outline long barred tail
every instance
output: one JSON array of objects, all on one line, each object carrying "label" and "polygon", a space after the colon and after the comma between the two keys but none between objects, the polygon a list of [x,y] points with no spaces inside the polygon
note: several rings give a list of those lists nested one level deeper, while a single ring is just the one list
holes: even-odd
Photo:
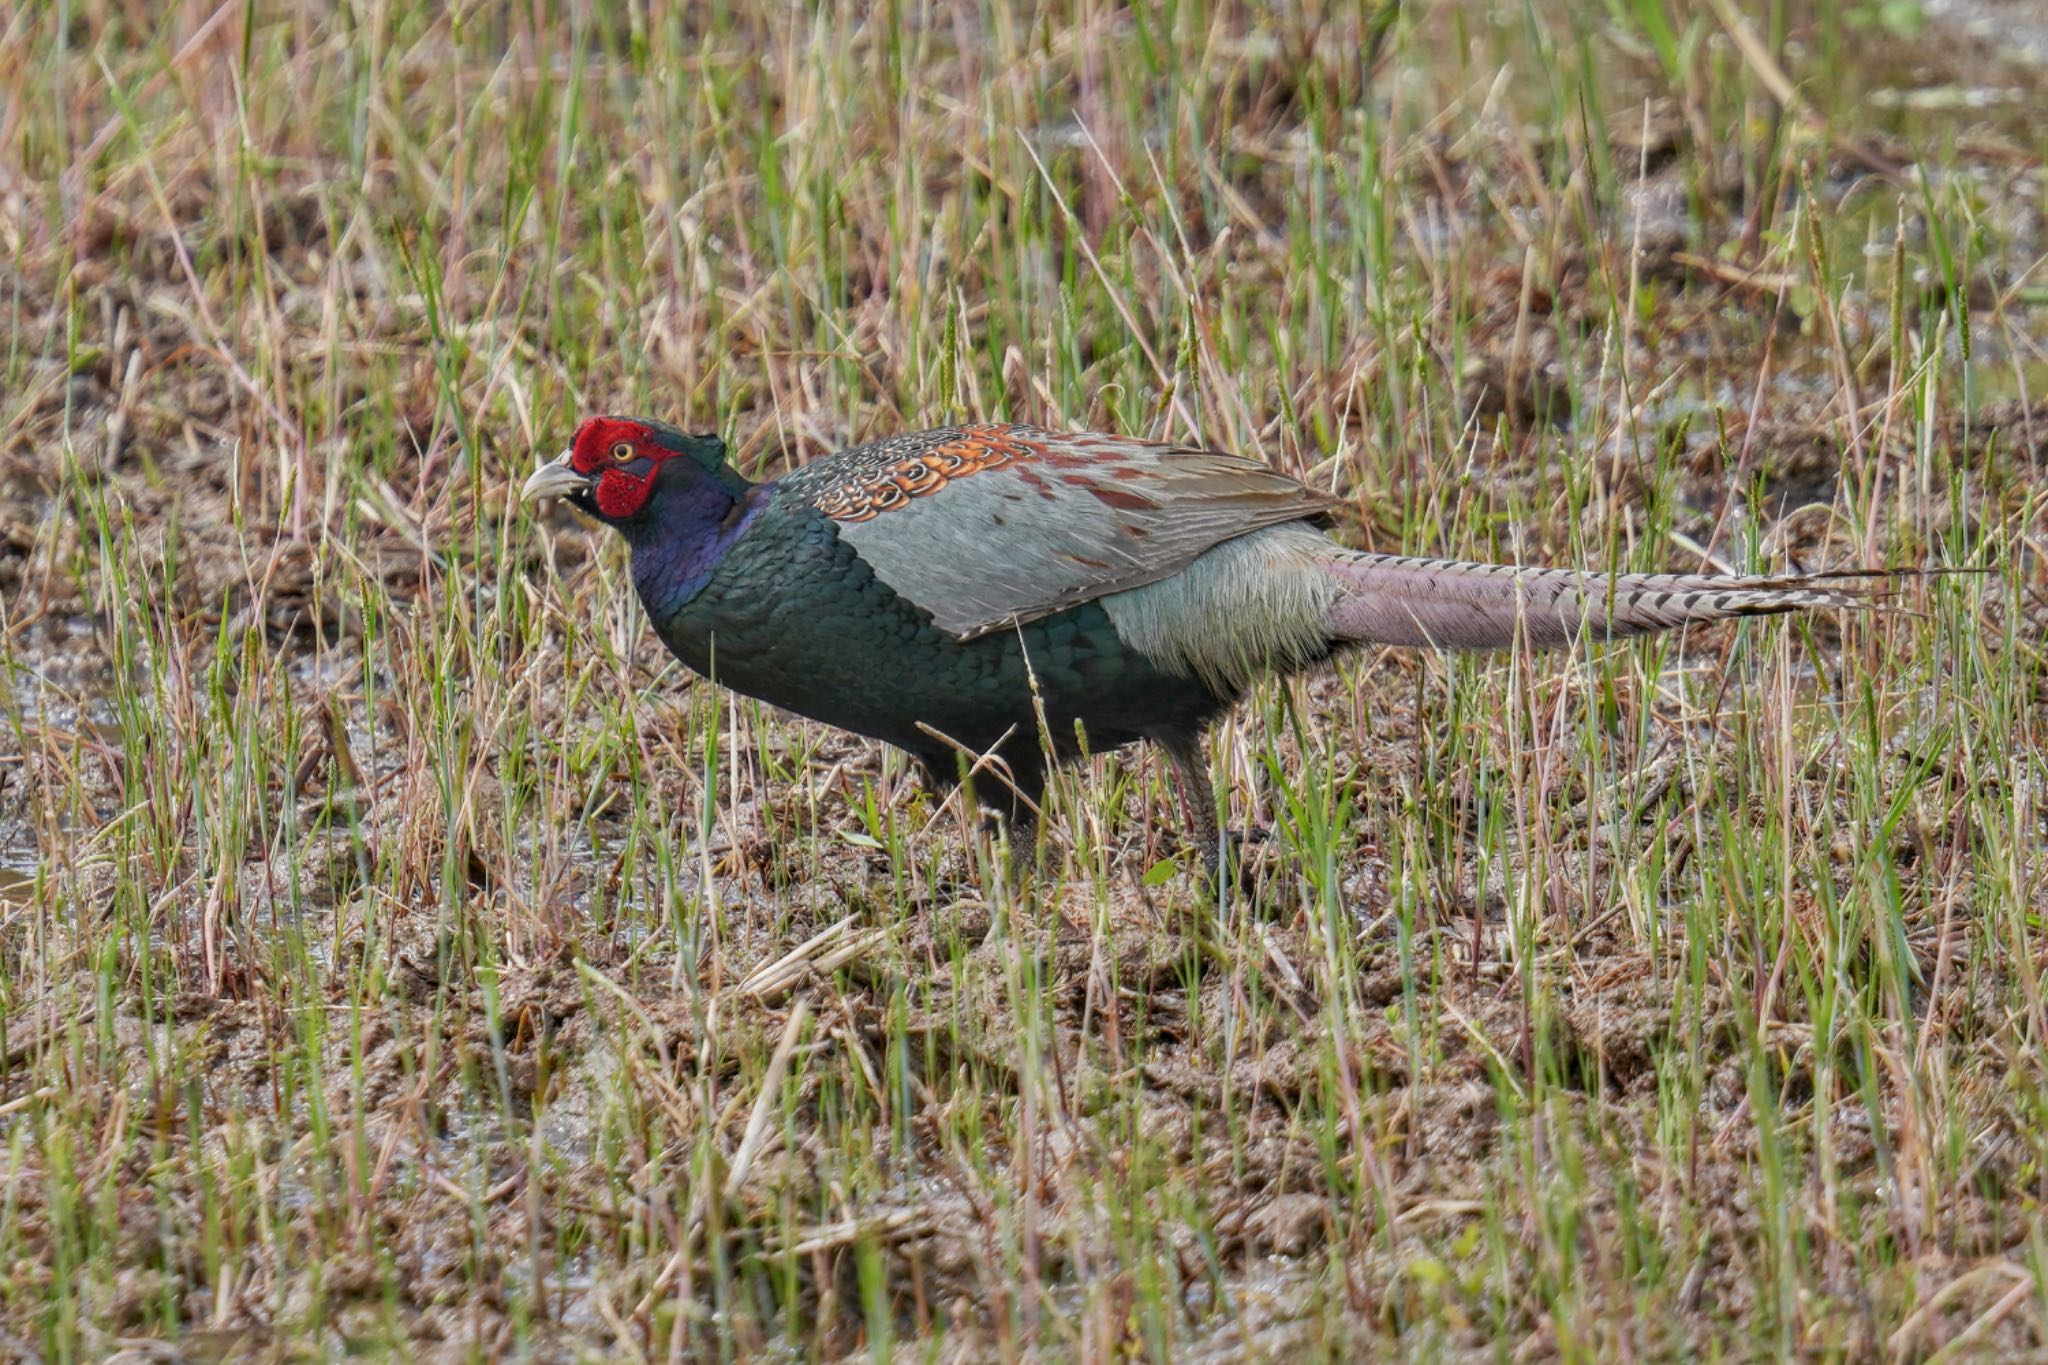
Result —
[{"label": "long barred tail", "polygon": [[1476,649],[1503,648],[1522,641],[1535,646],[1556,646],[1581,638],[1617,638],[1736,617],[1784,613],[1809,608],[1867,609],[1879,605],[1869,588],[1851,581],[1881,576],[1864,574],[1769,577],[1672,574],[1609,574],[1341,551],[1324,558],[1323,569],[1338,581],[1339,591],[1326,610],[1331,635],[1349,642]]}]

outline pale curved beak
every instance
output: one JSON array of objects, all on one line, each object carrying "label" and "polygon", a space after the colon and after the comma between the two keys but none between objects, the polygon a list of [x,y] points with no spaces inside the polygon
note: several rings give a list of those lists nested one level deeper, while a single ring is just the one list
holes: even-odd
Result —
[{"label": "pale curved beak", "polygon": [[571,461],[572,451],[565,450],[555,459],[541,463],[525,482],[520,493],[521,501],[531,501],[542,498],[561,497],[588,490],[594,485],[595,479],[573,468]]}]

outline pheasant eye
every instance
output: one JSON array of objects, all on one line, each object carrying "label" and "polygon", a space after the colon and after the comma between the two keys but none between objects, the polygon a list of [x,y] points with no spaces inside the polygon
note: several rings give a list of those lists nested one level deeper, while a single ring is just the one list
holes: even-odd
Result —
[{"label": "pheasant eye", "polygon": [[611,448],[610,455],[615,462],[624,463],[631,461],[635,456],[635,449],[631,443],[622,441],[614,444]]}]

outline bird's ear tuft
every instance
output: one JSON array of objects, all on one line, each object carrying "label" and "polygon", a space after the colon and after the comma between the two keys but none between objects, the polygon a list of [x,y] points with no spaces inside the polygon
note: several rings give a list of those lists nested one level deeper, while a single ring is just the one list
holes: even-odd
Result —
[{"label": "bird's ear tuft", "polygon": [[727,447],[721,436],[716,432],[690,433],[689,438],[694,447],[691,453],[710,467],[716,468],[727,462]]}]

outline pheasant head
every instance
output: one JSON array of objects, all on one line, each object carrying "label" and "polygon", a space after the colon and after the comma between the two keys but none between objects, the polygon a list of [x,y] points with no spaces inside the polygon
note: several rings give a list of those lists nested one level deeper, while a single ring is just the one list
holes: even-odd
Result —
[{"label": "pheasant head", "polygon": [[566,499],[581,511],[622,529],[648,516],[659,490],[670,489],[688,499],[693,492],[730,495],[746,485],[726,463],[726,445],[716,434],[691,434],[652,419],[594,416],[581,423],[569,448],[534,471],[520,491],[523,501],[552,496]]}]

